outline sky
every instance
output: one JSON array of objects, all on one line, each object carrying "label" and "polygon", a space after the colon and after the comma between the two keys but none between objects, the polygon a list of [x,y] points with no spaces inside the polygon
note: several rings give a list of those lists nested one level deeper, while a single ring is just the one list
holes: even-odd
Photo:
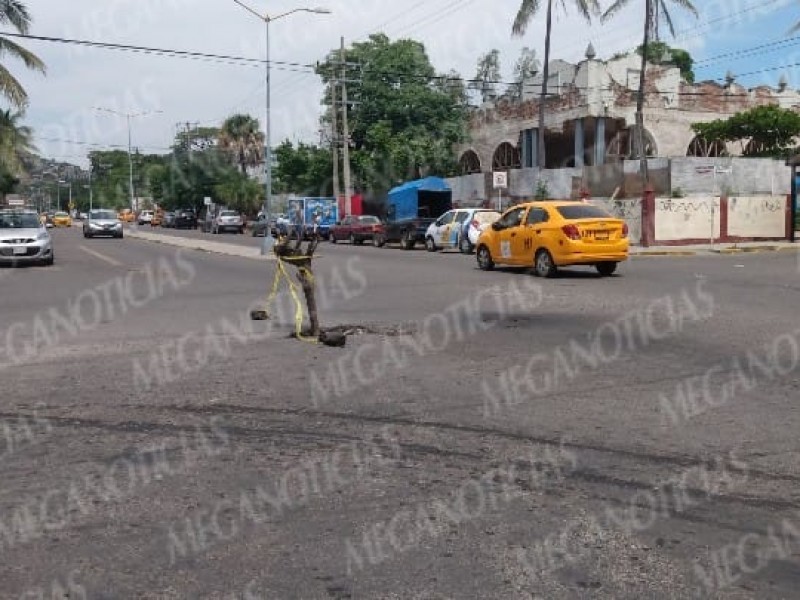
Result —
[{"label": "sky", "polygon": [[[262,64],[244,65],[84,47],[33,40],[18,40],[47,63],[47,76],[27,71],[18,63],[2,58],[28,90],[30,101],[25,120],[34,130],[41,155],[85,166],[88,150],[128,147],[127,119],[98,108],[124,113],[145,113],[131,119],[132,144],[146,153],[167,153],[181,122],[217,127],[228,115],[245,111],[265,123],[265,72]],[[319,142],[321,82],[309,69],[280,63],[309,65],[321,60],[345,38],[346,44],[366,39],[370,33],[383,32],[393,39],[412,38],[423,42],[434,67],[441,73],[454,69],[467,79],[475,76],[477,57],[494,48],[500,51],[504,81],[512,79],[513,65],[524,45],[535,49],[540,59],[544,54],[544,13],[534,19],[523,37],[511,37],[511,25],[521,0],[309,0],[243,0],[259,12],[275,16],[296,8],[322,7],[331,14],[295,13],[274,21],[270,25],[272,70],[272,141]],[[28,0],[35,35],[263,59],[265,55],[264,23],[230,0]],[[800,87],[800,33],[789,35],[790,26],[800,20],[800,3],[795,0],[694,0],[700,16],[696,18],[673,7],[676,29],[675,39],[662,27],[662,39],[671,45],[689,50],[695,59],[697,80],[723,79],[730,70],[744,86],[775,85],[784,74],[792,87]],[[632,0],[611,22],[587,24],[573,11],[565,12],[556,1],[551,57],[578,62],[591,41],[601,60],[641,44],[644,0]]]}]

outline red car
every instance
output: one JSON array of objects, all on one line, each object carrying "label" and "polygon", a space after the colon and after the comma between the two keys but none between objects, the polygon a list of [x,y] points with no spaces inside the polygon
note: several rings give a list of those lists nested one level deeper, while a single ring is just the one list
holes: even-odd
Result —
[{"label": "red car", "polygon": [[362,244],[366,240],[374,240],[376,236],[382,234],[384,230],[383,224],[379,218],[374,216],[348,216],[331,228],[330,236],[330,240],[333,244],[343,240],[349,240],[351,244],[358,245]]}]

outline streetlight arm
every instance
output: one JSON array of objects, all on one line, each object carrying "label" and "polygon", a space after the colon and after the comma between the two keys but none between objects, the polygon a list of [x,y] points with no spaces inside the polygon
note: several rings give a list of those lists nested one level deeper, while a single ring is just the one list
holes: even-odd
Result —
[{"label": "streetlight arm", "polygon": [[293,9],[283,13],[271,17],[267,14],[263,15],[240,0],[232,0],[237,4],[252,14],[259,18],[259,19],[268,23],[298,12],[306,12],[320,14],[330,14],[331,10],[324,8],[309,8],[305,7]]},{"label": "streetlight arm", "polygon": [[237,4],[252,14],[256,16],[260,19],[264,21],[270,20],[264,15],[259,14],[257,11],[245,4],[239,0],[232,0]]},{"label": "streetlight arm", "polygon": [[330,14],[330,10],[322,8],[297,8],[292,10],[291,10],[273,17],[266,16],[265,18],[270,21],[274,21],[297,12],[305,12],[317,14]]}]

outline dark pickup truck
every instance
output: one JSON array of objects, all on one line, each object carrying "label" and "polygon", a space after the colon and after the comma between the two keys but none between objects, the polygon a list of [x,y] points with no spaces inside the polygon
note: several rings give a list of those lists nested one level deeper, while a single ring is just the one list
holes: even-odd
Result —
[{"label": "dark pickup truck", "polygon": [[427,229],[438,217],[452,208],[452,191],[444,180],[436,177],[430,177],[408,182],[389,191],[387,202],[384,232],[375,236],[374,243],[377,247],[392,242],[399,242],[402,248],[408,250],[413,249],[417,242],[424,243]]}]

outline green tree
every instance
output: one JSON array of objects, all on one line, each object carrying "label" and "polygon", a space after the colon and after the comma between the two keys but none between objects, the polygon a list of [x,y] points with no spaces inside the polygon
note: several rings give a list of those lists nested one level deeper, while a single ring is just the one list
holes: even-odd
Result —
[{"label": "green tree", "polygon": [[259,121],[249,115],[237,114],[226,119],[220,129],[218,139],[220,148],[229,155],[232,163],[241,169],[242,174],[246,175],[249,168],[255,167],[263,163],[264,136],[259,130]]},{"label": "green tree", "polygon": [[501,71],[499,50],[494,49],[478,57],[475,79],[470,82],[469,87],[480,94],[482,102],[492,101],[498,97],[497,85],[501,78]]},{"label": "green tree", "polygon": [[[641,57],[636,113],[636,130],[635,145],[641,164],[640,169],[644,180],[648,180],[647,167],[647,162],[644,149],[644,124],[643,111],[646,80],[646,70],[647,60],[650,55],[650,39],[656,23],[655,10],[658,9],[659,18],[663,18],[669,28],[671,36],[675,35],[674,27],[668,4],[672,3],[697,17],[698,13],[691,0],[644,0],[645,18],[644,23],[643,42],[640,53]],[[602,15],[602,20],[606,21],[614,16],[624,7],[629,4],[632,0],[615,0]]]},{"label": "green tree", "polygon": [[738,141],[744,145],[743,156],[785,158],[796,151],[796,140],[800,135],[800,114],[792,110],[774,106],[761,106],[736,114],[726,120],[717,120],[706,123],[696,123],[692,125],[693,132],[711,142],[733,142]]},{"label": "green tree", "polygon": [[219,174],[218,181],[214,186],[215,198],[228,207],[250,215],[257,213],[263,202],[264,191],[258,182],[242,174],[235,168]]},{"label": "green tree", "polygon": [[[358,80],[348,85],[348,99],[355,102],[347,107],[350,127],[351,161],[356,189],[366,189],[378,195],[399,182],[433,173],[447,175],[457,170],[453,147],[465,138],[467,106],[463,98],[463,88],[453,82],[453,74],[438,76],[427,55],[423,43],[407,39],[392,41],[384,34],[373,34],[367,41],[356,43],[344,52],[346,63],[363,65],[361,70],[350,69],[349,78]],[[326,85],[324,102],[330,105],[332,79],[341,75],[338,51],[330,54],[317,70]]]},{"label": "green tree", "polygon": [[332,185],[332,156],[330,151],[316,146],[300,143],[295,147],[290,140],[285,140],[276,149],[277,167],[274,171],[274,183],[277,193],[292,193],[300,195],[319,196],[329,196],[333,194]]},{"label": "green tree", "polygon": [[5,200],[5,195],[15,192],[20,182],[20,179],[12,174],[0,164],[0,200]]},{"label": "green tree", "polygon": [[23,168],[23,160],[25,156],[35,152],[33,141],[33,132],[31,128],[22,124],[23,112],[13,112],[8,108],[7,110],[0,110],[0,165],[12,175],[21,175]]},{"label": "green tree", "polygon": [[[647,60],[649,63],[658,65],[663,64],[672,64],[679,68],[682,76],[688,83],[692,84],[695,80],[695,75],[693,70],[694,60],[690,54],[685,50],[671,47],[663,42],[658,41],[649,43]],[[642,55],[643,47],[639,46],[636,51],[640,56]]]},{"label": "green tree", "polygon": [[525,81],[531,78],[538,73],[540,66],[535,50],[524,46],[515,64],[513,74],[514,82],[506,92],[521,98],[523,94]]},{"label": "green tree", "polygon": [[[545,136],[545,103],[547,96],[551,42],[553,0],[547,0],[545,42],[545,51],[543,69],[543,76],[539,106],[538,141],[538,166],[543,169],[546,165],[544,140]],[[523,36],[530,22],[539,11],[541,4],[540,0],[522,0],[512,27],[512,35]],[[574,5],[586,20],[591,21],[592,14],[597,14],[600,10],[598,0],[573,0]],[[562,6],[566,7],[566,0],[561,0]]]},{"label": "green tree", "polygon": [[[25,4],[19,0],[0,0],[0,25],[11,25],[18,33],[28,34],[32,20]],[[28,96],[23,86],[11,73],[5,65],[0,64],[0,95],[4,96],[15,108],[22,108],[28,104]],[[22,61],[27,68],[44,73],[45,69],[44,63],[34,54],[7,37],[0,36],[0,56],[7,55]]]}]

